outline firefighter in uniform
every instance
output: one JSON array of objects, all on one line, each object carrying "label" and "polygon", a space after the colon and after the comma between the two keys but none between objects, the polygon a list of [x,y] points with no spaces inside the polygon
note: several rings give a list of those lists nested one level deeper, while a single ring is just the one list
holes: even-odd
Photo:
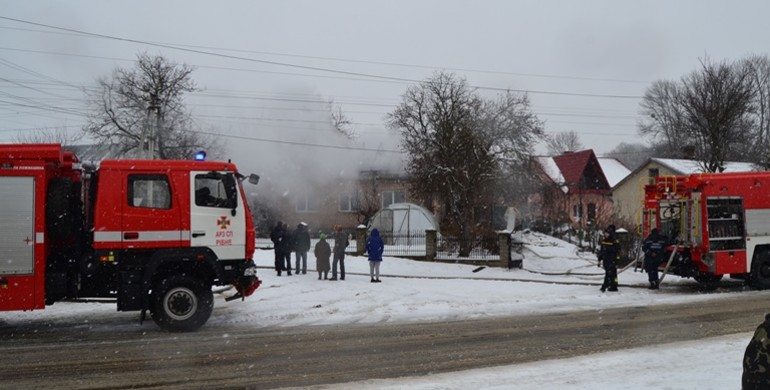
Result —
[{"label": "firefighter in uniform", "polygon": [[767,314],[763,323],[759,325],[754,334],[745,351],[743,362],[742,385],[742,390],[763,390],[770,389],[770,314]]},{"label": "firefighter in uniform", "polygon": [[610,291],[618,291],[617,266],[620,255],[620,244],[615,235],[615,225],[610,225],[603,231],[604,237],[600,244],[600,249],[598,254],[599,266],[603,266],[605,271],[604,281],[601,288],[601,292]]},{"label": "firefighter in uniform", "polygon": [[660,235],[658,229],[655,227],[644,241],[642,247],[644,254],[644,268],[648,275],[648,279],[650,284],[649,289],[659,289],[659,284],[658,267],[665,258],[665,249],[668,243],[667,237],[663,235]]}]

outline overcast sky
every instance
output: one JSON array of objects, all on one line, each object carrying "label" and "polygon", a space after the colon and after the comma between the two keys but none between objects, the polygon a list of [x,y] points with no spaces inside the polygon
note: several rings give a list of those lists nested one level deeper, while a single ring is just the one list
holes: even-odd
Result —
[{"label": "overcast sky", "polygon": [[[192,76],[203,90],[187,98],[200,130],[222,133],[236,157],[262,148],[279,149],[283,156],[339,154],[339,150],[315,146],[333,144],[321,102],[332,100],[354,121],[360,148],[382,149],[392,157],[396,139],[384,131],[383,116],[396,105],[405,89],[441,69],[456,72],[474,86],[529,91],[534,110],[546,124],[547,133],[576,130],[585,146],[601,154],[609,151],[621,142],[644,142],[636,135],[640,97],[652,81],[662,79],[676,80],[698,67],[699,59],[732,60],[768,52],[770,1],[483,1],[174,1],[0,1],[0,142],[14,141],[19,131],[56,127],[78,132],[87,110],[79,87],[92,88],[97,77],[109,76],[114,67],[130,68],[137,53],[162,54],[173,61],[197,67]],[[62,29],[104,35],[98,38]],[[482,94],[492,97],[496,92],[481,90]],[[300,145],[273,142],[290,141]]]}]

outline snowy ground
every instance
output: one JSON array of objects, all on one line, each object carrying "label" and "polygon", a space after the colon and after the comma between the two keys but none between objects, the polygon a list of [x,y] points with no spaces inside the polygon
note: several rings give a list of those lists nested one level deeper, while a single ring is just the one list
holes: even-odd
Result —
[{"label": "snowy ground", "polygon": [[[319,281],[315,272],[315,258],[310,254],[308,274],[277,277],[272,270],[273,251],[257,251],[255,257],[263,284],[252,297],[225,303],[224,298],[229,292],[219,293],[209,324],[235,324],[254,327],[448,320],[575,310],[602,310],[606,308],[697,301],[713,301],[737,294],[759,294],[752,291],[736,291],[706,294],[698,292],[693,281],[667,276],[660,291],[629,287],[646,285],[646,274],[628,270],[620,274],[620,292],[602,294],[598,289],[604,273],[596,265],[595,255],[578,253],[575,247],[547,236],[528,234],[526,238],[524,269],[485,268],[475,273],[477,267],[450,263],[429,263],[386,257],[381,267],[381,284],[370,283],[366,258],[351,256],[346,257],[347,277],[345,281]],[[505,388],[618,389],[724,389],[740,387],[741,359],[751,334],[739,334],[689,343],[682,343],[599,354],[583,357],[395,380],[374,380],[352,384],[317,387],[321,389],[342,388],[462,389],[472,387],[486,389]],[[0,319],[8,323],[83,317],[93,322],[95,317],[136,314],[116,313],[113,305],[78,303],[58,303],[42,311],[0,313]],[[757,313],[757,325],[764,317],[764,313]],[[598,376],[610,367],[610,375]],[[719,356],[719,359],[704,359],[703,356]]]}]

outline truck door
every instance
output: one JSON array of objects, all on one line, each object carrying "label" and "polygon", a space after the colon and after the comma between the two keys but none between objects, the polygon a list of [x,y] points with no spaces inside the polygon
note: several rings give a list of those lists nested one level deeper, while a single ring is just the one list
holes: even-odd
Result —
[{"label": "truck door", "polygon": [[245,259],[246,242],[246,234],[245,211],[243,201],[239,196],[238,183],[235,175],[231,172],[213,172],[194,171],[190,173],[191,183],[190,187],[191,227],[191,247],[208,247],[212,249],[219,259]]},{"label": "truck door", "polygon": [[[27,310],[35,308],[38,301],[42,308],[43,284],[42,273],[43,269],[35,270],[35,243],[43,243],[43,233],[35,234],[35,215],[36,183],[35,178],[30,176],[9,176],[0,178],[0,310]],[[33,273],[38,270],[38,277]]]},{"label": "truck door", "polygon": [[182,245],[183,233],[181,229],[181,206],[172,202],[172,187],[167,174],[131,172],[125,172],[123,183],[127,186],[125,191],[121,191],[128,196],[120,201],[123,206],[121,238],[124,248],[145,248],[178,247]]}]

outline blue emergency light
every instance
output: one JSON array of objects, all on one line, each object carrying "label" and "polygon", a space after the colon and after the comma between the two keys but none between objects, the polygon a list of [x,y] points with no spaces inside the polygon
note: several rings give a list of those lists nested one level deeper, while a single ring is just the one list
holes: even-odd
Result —
[{"label": "blue emergency light", "polygon": [[196,153],[194,157],[194,160],[199,161],[205,161],[206,157],[206,152],[204,151],[200,151]]}]

